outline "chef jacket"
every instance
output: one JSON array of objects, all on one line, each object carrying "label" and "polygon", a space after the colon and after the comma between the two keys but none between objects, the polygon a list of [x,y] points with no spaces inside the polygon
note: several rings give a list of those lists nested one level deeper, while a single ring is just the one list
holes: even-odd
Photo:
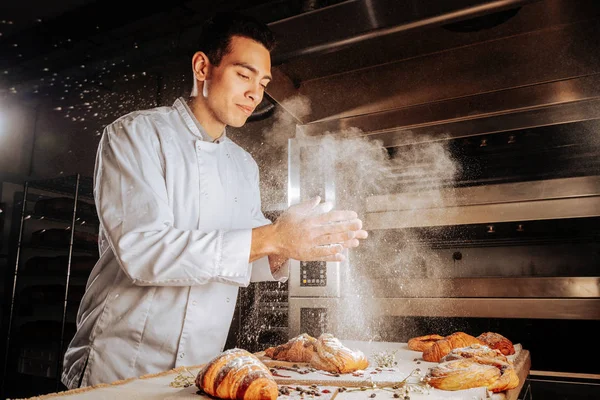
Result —
[{"label": "chef jacket", "polygon": [[94,176],[94,197],[99,217],[99,259],[89,277],[77,317],[77,331],[64,356],[62,382],[69,388],[99,384],[164,371],[178,366],[203,364],[223,350],[233,315],[239,286],[247,286],[250,281],[287,280],[288,264],[272,275],[267,256],[250,264],[251,229],[271,223],[261,212],[258,167],[252,156],[224,135],[211,142],[183,99],[179,97],[172,106],[134,112],[123,116],[105,128],[97,151]]}]

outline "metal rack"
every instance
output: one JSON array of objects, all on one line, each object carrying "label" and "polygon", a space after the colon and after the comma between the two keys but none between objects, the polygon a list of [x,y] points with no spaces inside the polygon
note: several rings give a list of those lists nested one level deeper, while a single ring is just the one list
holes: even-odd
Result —
[{"label": "metal rack", "polygon": [[[237,346],[253,352],[261,351],[268,347],[275,346],[288,340],[289,335],[288,316],[288,283],[272,282],[257,282],[247,287],[240,289],[236,311],[233,321],[229,347]],[[275,207],[264,210],[264,216],[274,222],[283,211],[284,205],[279,205]]]},{"label": "metal rack", "polygon": [[[98,257],[97,248],[90,239],[88,246],[82,247],[78,237],[93,238],[83,227],[97,228],[98,224],[96,214],[79,210],[85,204],[88,210],[94,210],[93,199],[92,179],[77,174],[53,179],[25,181],[20,206],[15,205],[13,219],[16,248],[9,259],[15,269],[7,271],[6,292],[11,295],[5,301],[6,316],[2,382],[2,396],[27,396],[45,391],[52,392],[63,390],[60,380],[64,348],[70,339],[67,330],[69,324],[74,322],[74,316],[78,308],[78,300],[73,298],[73,286],[84,285],[88,273],[87,268],[95,263]],[[18,329],[28,321],[37,324],[51,322],[50,327],[61,331],[55,336],[50,335],[50,349],[34,350],[18,346]],[[63,207],[60,213],[50,211],[40,212],[37,201],[63,201],[72,208]],[[34,301],[32,316],[23,315],[25,288],[29,288]],[[87,261],[83,263],[85,276],[73,272],[75,259],[79,254]],[[29,272],[26,263],[31,260],[40,262],[31,264],[36,267]],[[58,235],[43,237],[49,230]],[[33,238],[37,233],[41,241],[34,243]],[[35,291],[35,284],[44,289]],[[58,290],[52,293],[49,285]],[[48,305],[49,298],[55,301]],[[42,229],[31,233],[37,227]],[[27,393],[33,389],[37,393]]]}]

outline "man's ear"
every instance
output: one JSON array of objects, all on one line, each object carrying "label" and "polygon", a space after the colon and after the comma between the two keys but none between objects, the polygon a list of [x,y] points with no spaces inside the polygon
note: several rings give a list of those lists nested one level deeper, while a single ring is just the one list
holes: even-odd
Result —
[{"label": "man's ear", "polygon": [[194,54],[192,60],[192,66],[194,75],[196,80],[203,82],[208,78],[208,73],[210,62],[207,56],[204,52],[199,51]]}]

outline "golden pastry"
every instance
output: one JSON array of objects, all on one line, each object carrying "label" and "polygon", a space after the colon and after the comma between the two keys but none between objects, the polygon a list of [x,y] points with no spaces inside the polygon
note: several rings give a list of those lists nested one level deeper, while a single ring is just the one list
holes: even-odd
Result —
[{"label": "golden pastry", "polygon": [[508,362],[508,359],[498,350],[492,349],[488,346],[477,344],[472,344],[471,346],[453,349],[439,361],[444,362],[464,358],[471,358],[478,357],[495,359],[499,361]]},{"label": "golden pastry", "polygon": [[438,362],[453,349],[463,347],[467,347],[473,344],[485,345],[485,343],[474,337],[463,332],[457,332],[435,342],[424,351],[422,356],[425,361],[434,362]]},{"label": "golden pastry", "polygon": [[[501,357],[506,357],[496,350],[476,348],[474,349],[467,348],[465,349],[455,349],[447,357],[459,357],[449,361],[445,361],[430,369],[424,379],[433,387],[444,390],[460,390],[483,386],[493,392],[500,392],[515,388],[519,385],[519,379],[511,362],[502,361]],[[483,357],[475,354],[485,354],[489,351],[498,352],[491,357]],[[459,358],[462,354],[465,358]],[[495,369],[495,373],[490,368]]]},{"label": "golden pastry", "polygon": [[315,351],[314,346],[317,340],[305,333],[290,339],[287,343],[274,347],[270,347],[265,350],[265,356],[272,358],[274,360],[294,362],[310,362]]},{"label": "golden pastry", "polygon": [[418,351],[423,352],[432,345],[438,340],[444,339],[444,337],[440,335],[434,334],[429,335],[421,336],[409,339],[407,344],[410,350]]},{"label": "golden pastry", "polygon": [[367,359],[361,351],[354,351],[346,347],[336,338],[330,334],[322,334],[318,339],[315,345],[315,353],[311,361],[311,366],[315,368],[333,373],[349,373],[358,370],[362,370],[367,368],[369,364]]},{"label": "golden pastry", "polygon": [[275,400],[278,396],[278,387],[269,370],[257,357],[245,350],[239,349],[230,349],[216,356],[201,369],[196,377],[196,386],[208,394],[221,399],[240,400]]},{"label": "golden pastry", "polygon": [[478,336],[477,338],[487,344],[490,348],[499,350],[502,354],[506,355],[510,355],[515,354],[515,350],[513,344],[510,340],[503,336],[497,333],[491,332],[485,332]]},{"label": "golden pastry", "polygon": [[494,366],[476,363],[471,359],[459,359],[442,363],[429,369],[425,379],[432,387],[443,390],[461,390],[483,386],[487,387],[494,384],[500,378],[501,374],[500,370]]}]

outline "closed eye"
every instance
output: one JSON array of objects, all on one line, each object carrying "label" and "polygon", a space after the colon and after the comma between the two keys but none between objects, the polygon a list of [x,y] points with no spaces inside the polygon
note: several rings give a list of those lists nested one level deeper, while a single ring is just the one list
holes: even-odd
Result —
[{"label": "closed eye", "polygon": [[245,80],[249,80],[250,78],[249,76],[241,74],[242,73],[238,73],[238,76]]}]

